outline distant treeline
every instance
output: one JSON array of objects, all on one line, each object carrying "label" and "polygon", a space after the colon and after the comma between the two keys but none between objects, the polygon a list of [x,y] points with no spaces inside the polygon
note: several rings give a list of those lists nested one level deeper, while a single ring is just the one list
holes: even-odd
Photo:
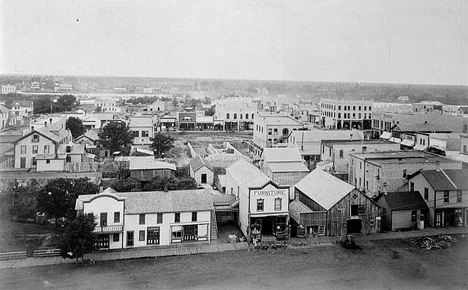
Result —
[{"label": "distant treeline", "polygon": [[5,106],[10,109],[14,106],[15,102],[20,101],[33,101],[34,107],[34,114],[40,114],[57,113],[67,111],[71,111],[77,104],[77,100],[75,96],[71,95],[63,95],[59,96],[55,95],[33,95],[19,94],[13,93],[11,94],[1,95],[0,98],[1,101],[5,102]]}]

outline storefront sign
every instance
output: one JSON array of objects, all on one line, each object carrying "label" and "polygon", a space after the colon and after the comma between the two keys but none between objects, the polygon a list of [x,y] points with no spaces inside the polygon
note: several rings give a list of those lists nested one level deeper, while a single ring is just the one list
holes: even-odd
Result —
[{"label": "storefront sign", "polygon": [[252,194],[258,196],[272,196],[285,195],[287,194],[287,190],[285,189],[280,189],[276,190],[256,190],[252,191]]}]

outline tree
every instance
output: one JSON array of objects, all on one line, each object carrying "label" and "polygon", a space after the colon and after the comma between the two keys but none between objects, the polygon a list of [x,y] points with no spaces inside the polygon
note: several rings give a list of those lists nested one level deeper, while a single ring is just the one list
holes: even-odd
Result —
[{"label": "tree", "polygon": [[90,182],[88,178],[68,179],[59,178],[51,181],[38,193],[37,199],[37,203],[39,211],[44,212],[47,216],[55,219],[55,223],[56,227],[59,219],[64,218],[70,220],[75,216],[75,205],[78,195],[90,194],[94,194],[98,192],[98,186]]},{"label": "tree", "polygon": [[123,179],[119,179],[112,184],[111,187],[117,191],[120,192],[132,192],[141,191],[141,182],[137,179],[133,178],[129,178]]},{"label": "tree", "polygon": [[76,259],[77,263],[79,258],[84,259],[84,254],[92,252],[94,245],[96,241],[96,237],[93,232],[96,225],[94,214],[90,213],[86,215],[80,215],[73,220],[67,223],[61,235],[60,240],[60,252],[61,256],[65,258]]},{"label": "tree", "polygon": [[215,114],[215,110],[213,107],[205,111],[205,116],[213,116]]},{"label": "tree", "polygon": [[174,138],[170,135],[159,132],[160,133],[156,134],[154,138],[150,138],[150,141],[152,141],[151,147],[154,151],[156,155],[158,158],[162,157],[163,153],[167,152],[169,150],[174,147],[173,142],[174,144]]},{"label": "tree", "polygon": [[100,142],[105,148],[110,150],[111,154],[117,151],[122,151],[129,145],[133,143],[133,135],[131,131],[129,126],[124,122],[111,122],[102,128],[101,127],[99,134],[98,134]]},{"label": "tree", "polygon": [[182,177],[180,178],[173,176],[169,177],[157,177],[153,178],[150,182],[145,185],[143,191],[159,191],[178,190],[182,190],[197,189],[198,186],[196,181],[190,177]]},{"label": "tree", "polygon": [[78,118],[74,117],[69,117],[66,122],[66,128],[70,130],[73,137],[74,138],[76,138],[81,135],[85,132],[85,128],[84,128],[82,120]]},{"label": "tree", "polygon": [[40,189],[40,185],[37,181],[33,179],[26,184],[20,184],[16,181],[10,184],[7,190],[10,194],[10,208],[12,216],[17,219],[34,219],[37,211],[37,193]]},{"label": "tree", "polygon": [[57,102],[62,108],[64,110],[70,111],[72,108],[76,100],[76,97],[72,95],[61,95],[57,100]]}]

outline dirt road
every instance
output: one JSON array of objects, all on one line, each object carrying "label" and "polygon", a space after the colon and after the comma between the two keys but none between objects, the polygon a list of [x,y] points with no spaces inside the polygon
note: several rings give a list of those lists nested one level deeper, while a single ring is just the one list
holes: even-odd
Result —
[{"label": "dirt road", "polygon": [[0,271],[0,289],[183,289],[427,289],[466,289],[468,285],[468,260],[467,241],[464,239],[453,247],[443,250],[427,251],[405,242],[381,241],[360,250],[346,250],[340,247],[287,250],[273,250],[254,252],[243,251],[211,254],[195,256],[185,256],[100,263],[85,267],[72,265],[64,265],[4,270]]}]

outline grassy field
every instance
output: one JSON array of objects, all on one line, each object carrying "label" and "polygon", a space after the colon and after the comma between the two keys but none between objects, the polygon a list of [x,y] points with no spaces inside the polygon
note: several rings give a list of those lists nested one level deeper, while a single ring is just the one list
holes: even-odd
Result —
[{"label": "grassy field", "polygon": [[200,289],[429,289],[466,289],[468,285],[468,255],[466,238],[459,238],[459,242],[452,247],[442,250],[429,251],[418,247],[408,241],[402,240],[395,241],[389,240],[363,244],[361,250],[347,250],[339,246],[322,248],[297,249],[258,251],[240,251],[191,256],[186,256],[105,262],[87,266],[63,265],[16,269],[0,270],[1,289]]},{"label": "grassy field", "polygon": [[23,250],[29,250],[36,249],[48,242],[47,237],[52,235],[54,231],[53,227],[44,225],[40,225],[29,223],[11,222],[9,215],[3,213],[0,217],[0,252],[16,251]]}]

